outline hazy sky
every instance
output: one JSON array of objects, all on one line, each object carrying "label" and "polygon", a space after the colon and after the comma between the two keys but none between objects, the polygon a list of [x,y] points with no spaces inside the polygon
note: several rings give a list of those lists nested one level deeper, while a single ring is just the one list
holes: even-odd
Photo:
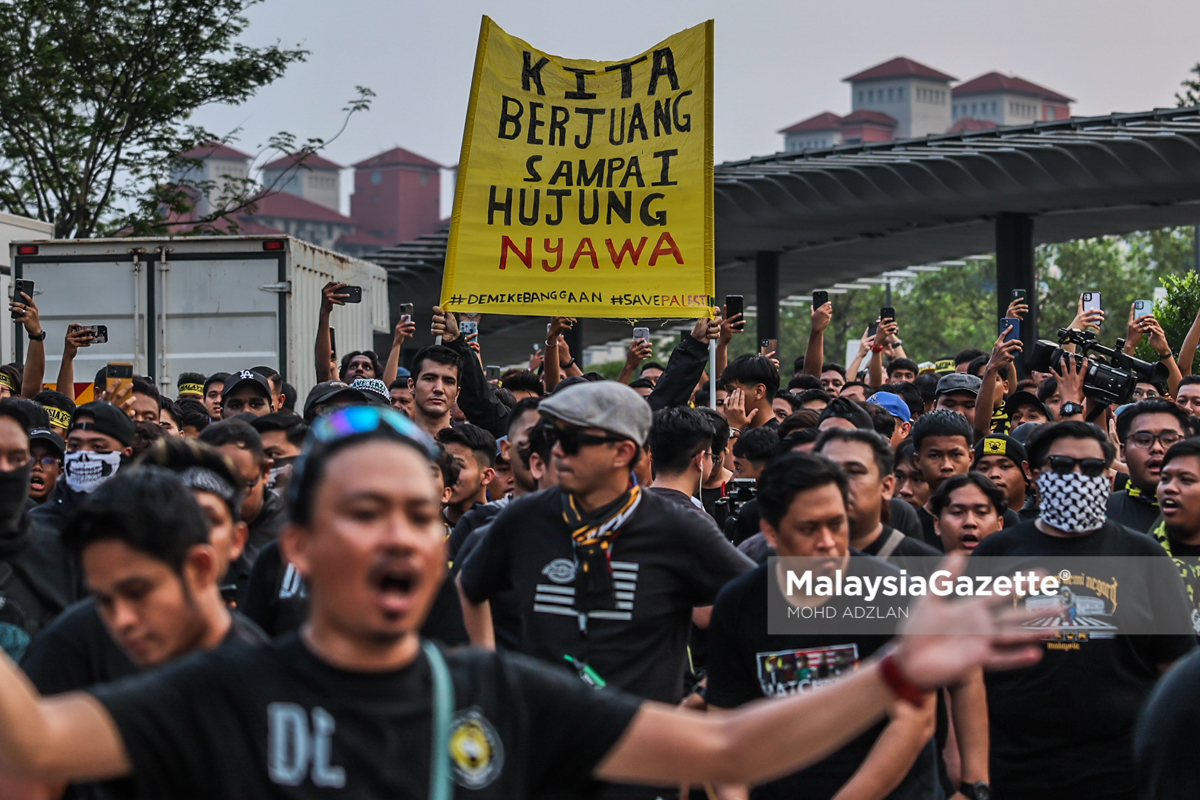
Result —
[{"label": "hazy sky", "polygon": [[397,144],[446,165],[457,163],[481,15],[488,14],[505,30],[548,52],[571,57],[617,60],[640,53],[672,33],[712,17],[716,21],[715,154],[717,162],[773,152],[783,147],[776,130],[821,111],[849,112],[849,88],[841,78],[901,54],[965,80],[991,70],[1015,74],[1075,98],[1074,113],[1086,115],[1172,106],[1180,82],[1200,58],[1200,3],[1195,0],[989,0],[823,0],[602,0],[585,3],[574,0],[442,0],[438,2],[388,2],[378,0],[268,0],[251,11],[247,43],[298,45],[312,51],[309,59],[242,107],[205,109],[196,120],[220,132],[241,126],[241,148],[251,151],[273,132],[286,129],[302,137],[330,137],[341,124],[341,108],[361,84],[378,93],[371,112],[357,117],[325,154],[346,166]]}]

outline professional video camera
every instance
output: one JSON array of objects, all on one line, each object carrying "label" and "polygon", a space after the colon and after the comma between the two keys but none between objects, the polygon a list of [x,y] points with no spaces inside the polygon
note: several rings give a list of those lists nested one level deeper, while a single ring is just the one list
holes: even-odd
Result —
[{"label": "professional video camera", "polygon": [[726,489],[726,496],[717,500],[715,504],[715,518],[719,526],[724,530],[729,530],[728,526],[732,524],[731,520],[735,521],[744,505],[756,497],[756,479],[731,479],[728,483]]},{"label": "professional video camera", "polygon": [[[1086,396],[1102,404],[1123,404],[1131,402],[1137,381],[1163,384],[1168,378],[1168,369],[1162,363],[1152,364],[1121,352],[1125,344],[1125,339],[1117,339],[1115,350],[1097,342],[1095,333],[1063,328],[1058,331],[1058,344],[1045,340],[1039,340],[1034,345],[1029,367],[1032,371],[1049,372],[1052,365],[1061,372],[1061,362],[1066,357],[1073,357],[1078,366],[1082,367],[1086,357],[1090,362],[1084,378],[1084,392]],[[1066,352],[1060,345],[1074,343],[1083,354]]]}]

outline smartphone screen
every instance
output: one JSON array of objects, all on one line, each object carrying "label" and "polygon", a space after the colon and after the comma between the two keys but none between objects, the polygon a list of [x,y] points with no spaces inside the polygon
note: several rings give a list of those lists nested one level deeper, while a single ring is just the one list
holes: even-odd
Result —
[{"label": "smartphone screen", "polygon": [[105,389],[107,397],[111,399],[124,392],[126,386],[132,388],[133,366],[130,362],[113,362],[106,365],[105,372]]},{"label": "smartphone screen", "polygon": [[819,308],[829,301],[829,295],[827,291],[823,290],[813,291],[812,302],[813,309]]},{"label": "smartphone screen", "polygon": [[1101,292],[1086,292],[1082,294],[1083,308],[1084,311],[1095,310],[1102,310],[1101,301]]},{"label": "smartphone screen", "polygon": [[[725,298],[725,310],[727,319],[739,314],[744,314],[743,295],[727,295]],[[744,330],[745,323],[744,319],[735,324],[734,330]]]},{"label": "smartphone screen", "polygon": [[501,369],[498,365],[488,365],[486,368],[486,378],[489,382],[493,381],[497,381],[500,379]]},{"label": "smartphone screen", "polygon": [[1004,341],[1009,342],[1020,338],[1020,323],[1022,321],[1018,318],[1002,318],[999,322],[998,329],[998,333],[1003,334],[1011,325],[1012,331],[1005,335]]},{"label": "smartphone screen", "polygon": [[414,303],[404,303],[400,305],[400,311],[401,319],[407,321],[411,321],[413,315],[414,307]]},{"label": "smartphone screen", "polygon": [[106,325],[92,325],[90,328],[92,335],[91,344],[103,344],[108,342],[108,330]]},{"label": "smartphone screen", "polygon": [[[15,280],[13,283],[13,294],[12,298],[14,302],[19,302],[23,303],[27,302],[22,294],[26,295],[32,300],[34,292],[34,282],[29,280]],[[16,319],[21,315],[13,313],[11,318]]]}]

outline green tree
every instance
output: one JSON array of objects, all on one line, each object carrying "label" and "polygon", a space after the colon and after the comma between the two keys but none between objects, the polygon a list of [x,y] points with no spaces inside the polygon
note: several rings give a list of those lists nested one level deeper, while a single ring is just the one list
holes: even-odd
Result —
[{"label": "green tree", "polygon": [[[283,75],[288,66],[304,59],[308,52],[275,44],[256,48],[237,41],[249,24],[243,12],[260,0],[8,0],[0,5],[0,210],[53,222],[56,237],[86,237],[123,230],[135,233],[163,232],[171,227],[170,217],[189,213],[198,194],[210,194],[215,187],[197,180],[179,179],[199,162],[179,155],[204,144],[230,140],[186,121],[198,110],[210,104],[240,104]],[[206,217],[188,225],[202,229],[252,204],[257,188],[250,179],[222,186],[222,202]],[[274,136],[265,149],[299,153],[299,163],[325,143],[313,138],[300,145],[292,134]],[[371,92],[362,90],[346,110],[350,114],[364,109]]]},{"label": "green tree", "polygon": [[[1042,338],[1054,340],[1057,330],[1070,324],[1075,315],[1080,292],[1101,291],[1108,318],[1099,338],[1110,346],[1125,335],[1129,309],[1134,299],[1152,299],[1155,287],[1166,285],[1169,299],[1158,304],[1155,310],[1176,352],[1200,305],[1200,280],[1188,273],[1194,254],[1191,228],[1171,228],[1118,236],[1087,239],[1039,247],[1036,254],[1038,270],[1039,331]],[[968,347],[989,351],[996,337],[997,314],[995,264],[991,258],[974,260],[894,284],[891,304],[896,308],[906,352],[919,362],[949,357]],[[885,288],[873,283],[867,288],[832,296],[835,317],[825,336],[825,360],[840,362],[844,357],[847,341],[857,341],[885,303]],[[808,304],[781,309],[780,358],[783,375],[791,375],[791,361],[805,352],[810,326]],[[751,319],[747,335],[735,338],[730,356],[758,350]],[[1139,353],[1145,358],[1149,348],[1145,343]]]}]

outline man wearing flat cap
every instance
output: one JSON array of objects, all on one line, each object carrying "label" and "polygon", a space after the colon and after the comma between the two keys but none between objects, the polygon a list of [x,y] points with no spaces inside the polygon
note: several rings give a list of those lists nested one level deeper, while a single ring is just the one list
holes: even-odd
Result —
[{"label": "man wearing flat cap", "polygon": [[[458,581],[467,625],[473,644],[494,645],[487,600],[501,591],[514,590],[522,619],[519,650],[570,671],[590,686],[615,686],[638,696],[673,704],[682,699],[686,643],[694,609],[710,606],[723,585],[754,565],[731,546],[713,522],[640,487],[630,476],[651,430],[651,408],[632,388],[612,381],[577,384],[554,393],[539,405],[544,431],[555,441],[551,458],[559,486],[513,500],[498,516],[462,565]],[[696,616],[707,625],[707,609]]]}]

